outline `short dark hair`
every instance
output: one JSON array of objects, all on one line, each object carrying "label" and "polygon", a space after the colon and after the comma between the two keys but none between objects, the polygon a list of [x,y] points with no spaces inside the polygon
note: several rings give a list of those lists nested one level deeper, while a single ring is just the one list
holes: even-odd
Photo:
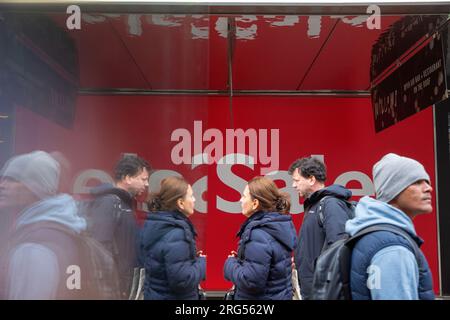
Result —
[{"label": "short dark hair", "polygon": [[322,183],[326,181],[327,176],[326,175],[326,168],[324,163],[318,159],[313,157],[305,157],[298,159],[293,163],[292,163],[288,171],[291,176],[295,170],[298,169],[300,175],[305,178],[309,178],[311,176],[315,176],[316,180]]},{"label": "short dark hair", "polygon": [[121,158],[117,163],[115,167],[114,174],[115,181],[119,181],[123,180],[127,176],[131,176],[131,177],[135,176],[140,173],[144,168],[149,172],[151,171],[151,167],[149,163],[145,160],[133,154],[124,154]]}]

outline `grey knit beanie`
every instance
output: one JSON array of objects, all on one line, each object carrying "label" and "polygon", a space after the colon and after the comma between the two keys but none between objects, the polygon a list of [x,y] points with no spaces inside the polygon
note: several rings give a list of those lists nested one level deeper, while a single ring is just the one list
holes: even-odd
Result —
[{"label": "grey knit beanie", "polygon": [[30,153],[16,156],[8,160],[0,172],[0,176],[4,177],[8,177],[22,183],[31,191],[41,199],[43,199],[56,194],[59,185],[60,167],[59,163],[49,154],[43,151],[35,151]]},{"label": "grey knit beanie", "polygon": [[373,176],[376,194],[378,200],[388,203],[410,185],[420,180],[425,180],[429,183],[430,179],[422,164],[413,159],[397,155],[398,154],[390,153],[382,157],[383,158],[373,166]]}]

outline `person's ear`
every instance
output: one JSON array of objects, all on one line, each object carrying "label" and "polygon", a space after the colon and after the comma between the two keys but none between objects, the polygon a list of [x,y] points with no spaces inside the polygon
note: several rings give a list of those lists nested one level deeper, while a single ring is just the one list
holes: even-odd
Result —
[{"label": "person's ear", "polygon": [[252,210],[255,211],[259,206],[259,200],[257,199],[253,199],[252,204]]},{"label": "person's ear", "polygon": [[308,179],[309,181],[309,183],[312,187],[316,182],[317,181],[315,177],[315,176],[311,175]]},{"label": "person's ear", "polygon": [[184,210],[185,209],[184,206],[184,202],[182,198],[179,198],[177,201],[177,205],[180,210]]},{"label": "person's ear", "polygon": [[125,183],[129,185],[130,183],[131,185],[131,181],[132,177],[129,175],[126,175],[124,178]]}]

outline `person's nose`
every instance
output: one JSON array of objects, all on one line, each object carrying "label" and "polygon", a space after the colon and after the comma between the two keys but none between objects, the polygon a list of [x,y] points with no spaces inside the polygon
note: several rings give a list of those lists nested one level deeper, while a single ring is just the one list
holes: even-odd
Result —
[{"label": "person's nose", "polygon": [[430,193],[434,190],[433,189],[430,184],[426,181],[422,182],[424,183],[424,192],[426,192]]}]

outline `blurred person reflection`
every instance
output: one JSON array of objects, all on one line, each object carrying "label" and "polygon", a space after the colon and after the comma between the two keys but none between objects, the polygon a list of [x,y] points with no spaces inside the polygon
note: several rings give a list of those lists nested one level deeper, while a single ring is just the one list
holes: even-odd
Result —
[{"label": "blurred person reflection", "polygon": [[137,253],[139,228],[135,215],[133,202],[135,198],[140,196],[147,192],[149,184],[149,173],[151,168],[147,161],[137,155],[129,154],[124,154],[116,164],[114,172],[114,185],[106,183],[93,188],[89,191],[94,199],[90,209],[91,213],[88,218],[88,231],[90,235],[101,243],[111,252],[116,263],[119,275],[120,287],[120,295],[122,299],[128,299],[132,291],[133,275],[134,269],[140,266]]},{"label": "blurred person reflection", "polygon": [[8,160],[0,172],[0,212],[14,216],[14,220],[8,237],[7,244],[0,257],[0,265],[2,269],[0,275],[0,294],[2,299],[76,299],[81,297],[82,291],[67,287],[68,268],[75,262],[80,261],[77,243],[67,232],[81,234],[86,228],[86,221],[77,215],[77,206],[72,197],[66,194],[57,194],[60,176],[60,165],[51,155],[43,151],[36,151],[16,156]]}]

